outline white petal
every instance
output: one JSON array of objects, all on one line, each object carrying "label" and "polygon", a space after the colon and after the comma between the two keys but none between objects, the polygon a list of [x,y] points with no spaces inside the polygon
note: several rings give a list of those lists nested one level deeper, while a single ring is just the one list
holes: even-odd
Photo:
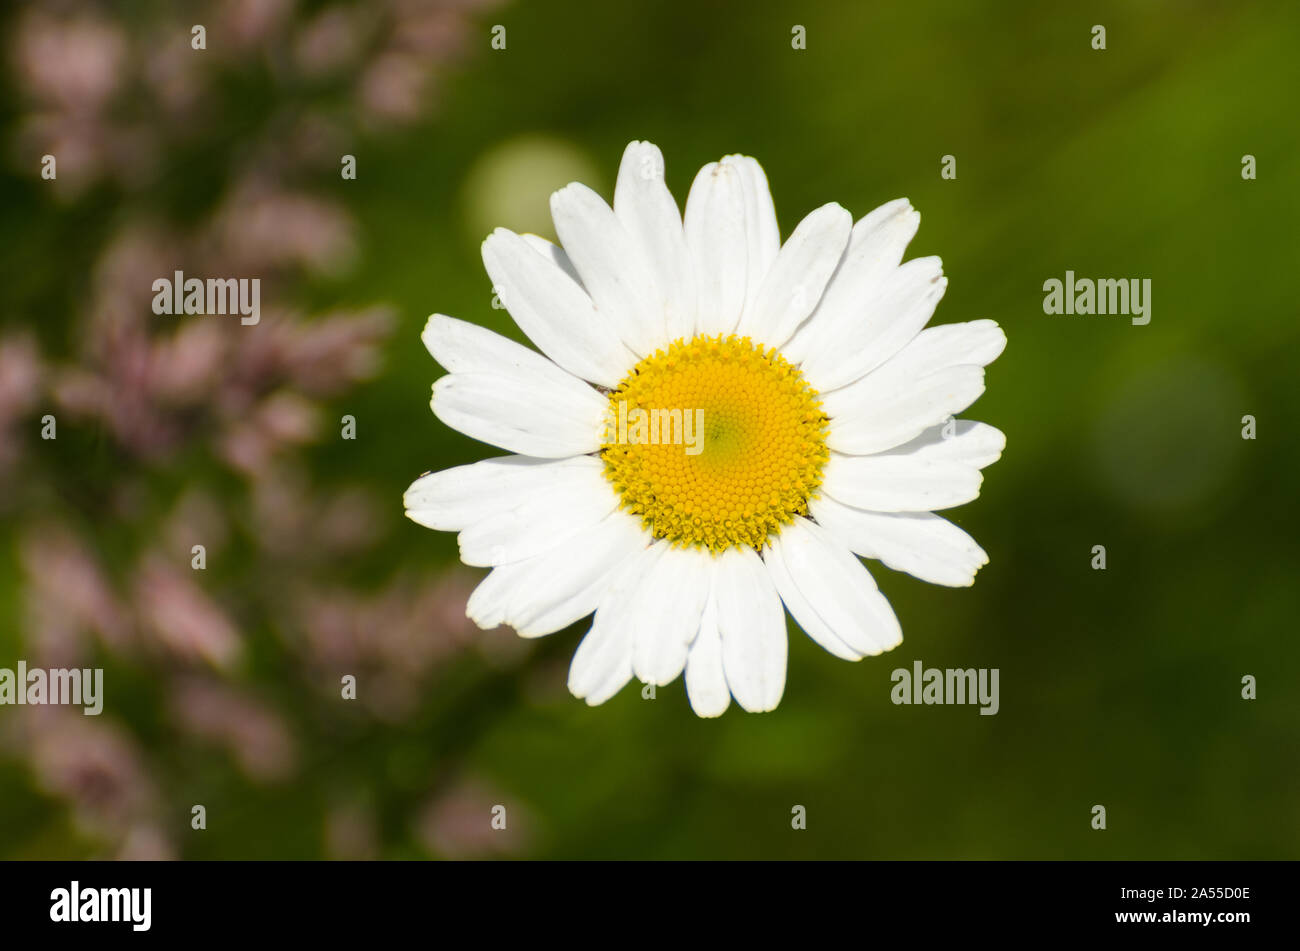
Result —
[{"label": "white petal", "polygon": [[466,614],[484,630],[508,623],[523,637],[538,637],[561,629],[596,610],[612,576],[625,560],[644,549],[647,538],[637,518],[616,510],[596,525],[586,528],[542,555],[494,568],[470,596]]},{"label": "white petal", "polygon": [[925,329],[906,348],[918,358],[921,368],[931,370],[960,365],[988,366],[1005,350],[1007,340],[1005,334],[994,320],[983,319],[974,321],[941,325]]},{"label": "white petal", "polygon": [[860,656],[877,654],[895,647],[902,639],[901,629],[894,613],[867,570],[846,546],[817,525],[805,519],[797,519],[784,527],[764,556],[771,570],[779,561],[779,569],[770,571],[779,593],[795,620],[818,643],[839,656],[845,655],[830,645],[838,642]]},{"label": "white petal", "polygon": [[817,308],[783,349],[786,358],[801,363],[811,354],[830,346],[850,333],[860,313],[860,306],[899,264],[906,247],[919,227],[920,217],[906,199],[897,199],[879,207],[858,221],[852,231],[846,251]]},{"label": "white petal", "polygon": [[716,600],[711,594],[706,602],[698,635],[690,648],[685,671],[685,684],[691,706],[697,715],[703,717],[716,717],[725,712],[730,702],[730,692],[724,670],[722,641],[718,629]]},{"label": "white petal", "polygon": [[997,357],[1005,345],[1005,335],[993,321],[985,320],[927,328],[882,366],[851,384],[822,394],[823,405],[833,422],[827,444],[838,451],[856,454],[878,452],[898,446],[969,406],[984,392],[984,365]]},{"label": "white petal", "polygon": [[851,215],[837,203],[830,203],[812,212],[799,224],[781,249],[763,281],[755,306],[743,316],[737,331],[752,337],[758,342],[780,347],[816,306],[845,249],[852,225]]},{"label": "white petal", "polygon": [[725,161],[704,166],[696,176],[688,197],[684,217],[685,238],[695,266],[695,280],[698,296],[695,330],[698,334],[730,334],[737,325],[744,307],[747,292],[748,254],[746,226],[746,183],[739,167]]},{"label": "white petal", "polygon": [[571,662],[568,686],[573,695],[591,705],[601,704],[616,694],[633,676],[632,656],[633,634],[632,624],[628,614],[628,599],[636,578],[636,571],[642,560],[638,555],[626,559],[610,577],[596,611],[592,626],[579,645]]},{"label": "white petal", "polygon": [[939,257],[913,259],[894,269],[868,294],[860,301],[856,318],[848,329],[836,339],[828,339],[803,362],[802,369],[810,384],[822,391],[835,389],[856,380],[887,361],[915,338],[931,317],[947,286]]},{"label": "white petal", "polygon": [[651,143],[634,141],[627,146],[620,165],[614,197],[614,212],[651,267],[661,292],[667,341],[683,337],[688,339],[694,334],[696,301],[694,266],[685,240],[680,211],[664,180],[665,166],[661,151]]},{"label": "white petal", "polygon": [[477,566],[501,565],[523,560],[552,550],[569,537],[600,522],[619,505],[619,498],[594,457],[578,457],[594,459],[598,467],[574,467],[556,470],[550,482],[541,490],[511,501],[489,516],[475,522],[460,532],[458,538],[461,561],[468,565]]},{"label": "white petal", "polygon": [[653,546],[658,550],[655,558],[647,559],[632,596],[631,620],[633,627],[633,666],[635,674],[642,682],[663,685],[675,679],[683,671],[690,646],[699,630],[704,605],[709,593],[712,574],[709,552],[694,548],[672,549],[665,540]]},{"label": "white petal", "polygon": [[829,495],[848,505],[880,512],[912,512],[931,511],[965,504],[978,496],[983,477],[978,469],[953,461],[918,459],[910,456],[878,455],[847,455],[832,451],[823,471],[822,489]]},{"label": "white petal", "polygon": [[865,654],[851,647],[823,622],[813,607],[802,593],[786,566],[780,552],[773,545],[763,552],[764,563],[787,610],[810,638],[833,655],[849,661],[859,661]]},{"label": "white petal", "polygon": [[433,314],[428,319],[422,332],[421,339],[430,353],[439,364],[451,373],[512,373],[516,371],[545,374],[558,368],[547,358],[501,335],[480,326],[441,314]]},{"label": "white petal", "polygon": [[621,341],[612,323],[599,313],[582,287],[552,259],[545,257],[521,236],[499,227],[482,244],[482,257],[499,299],[526,335],[558,365],[576,376],[610,387],[616,386],[635,362],[635,358]]},{"label": "white petal", "polygon": [[977,366],[957,366],[918,377],[909,366],[901,362],[901,355],[849,386],[822,395],[823,406],[832,420],[826,444],[842,453],[861,454],[880,452],[900,445],[969,406],[984,392],[984,369]]},{"label": "white petal", "polygon": [[750,712],[770,711],[778,705],[784,691],[787,661],[787,639],[784,610],[771,577],[758,555],[751,550],[731,548],[715,559],[714,597],[717,605],[717,624],[722,642],[723,661],[728,685],[740,706]]},{"label": "white petal", "polygon": [[967,586],[973,583],[976,572],[988,562],[988,556],[970,535],[942,517],[929,513],[887,513],[871,512],[845,505],[825,495],[809,501],[810,513],[816,521],[858,555],[876,559],[895,570],[905,572],[930,583],[951,586]]},{"label": "white petal", "polygon": [[748,261],[745,313],[753,311],[763,282],[778,253],[780,246],[780,234],[769,185],[763,169],[755,159],[740,155],[732,155],[724,158],[721,163],[734,165],[741,173],[745,208],[746,250]]},{"label": "white petal", "polygon": [[553,374],[527,372],[514,376],[474,373],[453,373],[438,380],[433,387],[432,411],[445,424],[473,438],[524,455],[553,458],[590,453],[599,449],[604,435],[607,401],[597,391],[548,363]]},{"label": "white petal", "polygon": [[950,461],[981,469],[997,461],[1005,448],[1007,438],[999,429],[981,422],[954,419],[928,428],[912,440],[889,450],[886,455],[903,456],[930,461]]},{"label": "white petal", "polygon": [[580,644],[571,663],[568,685],[572,694],[592,706],[602,704],[619,692],[633,677],[631,658],[631,633],[629,625],[614,623],[598,612],[596,620]]},{"label": "white petal", "polygon": [[579,183],[573,183],[552,194],[550,203],[556,231],[598,312],[612,325],[627,346],[637,355],[644,357],[665,343],[667,334],[662,306],[662,293],[640,247],[630,236],[611,208],[591,189]]},{"label": "white petal", "polygon": [[562,248],[547,239],[532,233],[523,233],[519,236],[532,248],[554,263],[577,284],[581,287],[581,279],[568,256]]},{"label": "white petal", "polygon": [[417,523],[436,530],[458,531],[516,505],[549,487],[575,469],[598,473],[603,472],[603,462],[592,456],[577,456],[561,459],[545,459],[513,455],[488,459],[472,464],[424,474],[410,486],[403,497],[406,515]]}]

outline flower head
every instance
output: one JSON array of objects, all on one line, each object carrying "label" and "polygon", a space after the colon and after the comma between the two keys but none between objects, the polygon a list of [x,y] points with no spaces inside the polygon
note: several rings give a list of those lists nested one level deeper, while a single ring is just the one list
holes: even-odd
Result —
[{"label": "flower head", "polygon": [[902,640],[899,623],[859,556],[939,585],[968,586],[988,557],[968,534],[934,513],[978,496],[983,468],[999,458],[1006,438],[990,425],[954,419],[984,390],[984,367],[1002,352],[1006,336],[989,319],[924,329],[947,285],[937,257],[901,261],[920,219],[905,199],[887,203],[856,222],[835,202],[812,211],[782,244],[765,174],[754,159],[733,155],[704,167],[694,180],[683,217],[664,182],[662,155],[654,145],[633,141],[625,151],[611,207],[587,187],[573,183],[551,197],[560,245],[498,228],[483,244],[484,262],[501,300],[540,353],[468,323],[435,313],[422,335],[429,352],[450,372],[434,384],[433,411],[448,426],[514,454],[421,476],[405,493],[407,515],[423,526],[457,532],[463,562],[493,569],[469,598],[467,614],[485,629],[506,623],[528,638],[555,632],[594,612],[592,624],[573,658],[568,687],[591,704],[602,703],[632,679],[664,685],[684,673],[690,703],[700,716],[719,716],[734,698],[746,711],[772,710],[781,700],[786,677],[786,611],[823,648],[850,661],[891,649]]}]

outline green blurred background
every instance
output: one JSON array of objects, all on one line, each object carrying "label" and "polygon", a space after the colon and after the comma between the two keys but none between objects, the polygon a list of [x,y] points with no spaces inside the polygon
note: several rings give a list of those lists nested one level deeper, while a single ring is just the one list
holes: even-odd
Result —
[{"label": "green blurred background", "polygon": [[[1300,6],[1279,2],[236,4],[247,24],[196,4],[192,18],[163,4],[21,6],[6,14],[1,327],[11,344],[0,490],[0,667],[51,655],[106,668],[106,713],[53,727],[0,707],[0,857],[1300,858],[1296,375],[1298,311],[1292,279],[1300,214]],[[418,341],[433,310],[520,336],[493,307],[478,245],[492,226],[550,233],[544,209],[550,190],[580,178],[609,197],[623,145],[647,138],[663,148],[669,185],[682,202],[696,169],[726,153],[755,155],[767,171],[784,237],[804,214],[828,200],[855,216],[900,195],[923,215],[910,256],[939,254],[951,280],[937,322],[993,318],[1007,330],[987,391],[966,415],[1004,429],[1009,445],[976,502],[948,514],[989,552],[973,589],[946,589],[870,566],[903,623],[904,641],[892,654],[847,665],[792,629],[786,696],[774,714],[731,710],[717,722],[690,713],[681,680],[643,700],[634,684],[602,707],[588,708],[563,685],[583,624],[529,645],[464,629],[463,601],[476,572],[456,568],[454,538],[407,523],[400,507],[405,486],[423,472],[498,454],[438,424],[428,409],[429,384],[441,373]],[[366,327],[377,362],[327,386],[310,387],[312,366],[287,370],[213,412],[203,396],[174,397],[165,417],[178,433],[163,441],[67,394],[85,365],[124,388],[107,344],[133,321],[149,340],[176,332],[132,300],[107,317],[90,317],[110,252],[139,223],[210,235],[187,244],[189,273],[205,274],[212,220],[234,222],[224,262],[246,241],[236,186],[272,167],[274,185],[323,204],[296,225],[309,248],[278,259],[274,298],[295,313],[287,345],[345,359],[351,344],[309,346],[332,312],[390,309]],[[210,15],[201,105],[154,113],[123,86],[95,122],[192,128],[126,155],[82,184],[41,181],[39,155],[61,149],[31,119],[63,94],[45,94],[24,49],[47,58],[32,11],[64,23],[113,24],[130,53],[107,59],[147,75],[150,57],[188,53],[189,24]],[[893,706],[889,673],[920,658],[928,667],[999,667],[1002,708]],[[1153,319],[1044,315],[1042,282],[1077,276],[1151,279]],[[122,622],[75,616],[53,647],[43,627],[62,571],[40,544],[52,536],[95,565]],[[156,590],[195,581],[226,622],[230,651],[170,644]],[[190,572],[189,541],[159,542],[194,492],[223,543]],[[351,522],[365,537],[337,548],[316,541],[335,497],[363,499]],[[268,399],[268,457],[249,461],[227,438]],[[320,116],[318,148],[296,165],[276,143],[305,116]],[[372,38],[367,50],[329,59],[349,35]],[[360,700],[339,699],[339,676],[357,673]],[[147,387],[124,412],[145,413],[163,390]],[[219,333],[244,340],[270,332],[219,323]],[[247,372],[238,352],[226,354],[220,379]],[[58,417],[58,441],[41,441],[40,416]],[[338,176],[338,155],[357,156],[357,180]],[[506,805],[508,830],[488,829],[491,807]],[[299,520],[267,534],[272,514],[299,511]],[[357,440],[338,439],[338,419],[352,414]],[[1243,675],[1258,678],[1258,700],[1241,699]],[[191,829],[191,805],[207,807],[207,829]],[[790,829],[793,805],[807,807],[807,830]],[[1107,830],[1090,828],[1094,803],[1107,807]],[[1257,418],[1258,439],[1241,438],[1243,415]],[[322,250],[309,245],[335,225],[341,236]],[[1093,545],[1105,545],[1108,568],[1092,570]],[[942,155],[954,155],[956,180],[939,176]],[[1092,26],[1106,26],[1106,50],[1092,49]],[[1253,155],[1257,180],[1242,180],[1242,156]],[[806,27],[806,50],[792,49],[792,27]],[[491,46],[494,25],[505,26],[505,50]]]}]

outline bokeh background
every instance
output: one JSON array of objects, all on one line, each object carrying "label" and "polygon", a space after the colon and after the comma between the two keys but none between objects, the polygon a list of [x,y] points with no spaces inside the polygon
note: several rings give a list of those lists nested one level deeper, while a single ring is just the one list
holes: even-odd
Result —
[{"label": "bokeh background", "polygon": [[[237,0],[195,4],[52,2],[11,5],[3,15],[0,325],[0,665],[105,667],[105,710],[0,707],[0,857],[1300,858],[1298,585],[1296,220],[1300,218],[1300,5],[1268,2],[702,3]],[[436,368],[418,337],[435,309],[515,335],[479,264],[479,241],[497,224],[550,235],[546,196],[572,179],[609,194],[623,146],[634,137],[659,143],[680,201],[699,166],[731,151],[755,155],[767,169],[784,235],[813,207],[835,199],[857,215],[906,195],[924,216],[910,255],[941,254],[951,283],[936,322],[996,318],[1011,339],[970,416],[1002,427],[1010,443],[976,503],[950,513],[992,556],[973,588],[949,590],[874,567],[906,634],[892,655],[846,665],[792,630],[788,688],[776,713],[697,720],[678,681],[646,701],[634,686],[594,710],[568,696],[564,676],[584,624],[533,643],[471,627],[462,607],[480,572],[457,566],[454,540],[404,520],[400,495],[419,473],[497,454],[439,425],[427,408]],[[192,276],[261,276],[263,321],[152,316],[150,283],[179,267]],[[890,671],[919,659],[928,666],[999,667],[1002,710],[892,705]],[[1042,282],[1070,269],[1080,276],[1152,279],[1152,319],[1044,316]],[[339,699],[340,676],[358,676],[358,700]],[[490,830],[492,805],[507,806],[507,831]],[[207,570],[190,570],[191,545],[207,547]],[[357,156],[357,180],[340,178],[341,155]],[[190,49],[191,25],[206,26],[206,50]],[[190,829],[192,805],[206,806],[207,830]],[[1258,678],[1258,700],[1242,700],[1242,676]],[[1091,829],[1093,804],[1107,807],[1108,829]],[[792,806],[807,807],[807,830],[791,830]],[[1091,569],[1093,545],[1107,547],[1107,570]],[[57,156],[57,179],[40,178],[45,153]],[[941,156],[956,157],[957,179],[940,178]],[[357,439],[339,438],[343,415],[356,417]],[[1106,26],[1107,49],[1092,49],[1092,25]],[[1240,175],[1245,154],[1257,157],[1257,180]],[[57,440],[40,438],[45,415],[56,417]]]}]

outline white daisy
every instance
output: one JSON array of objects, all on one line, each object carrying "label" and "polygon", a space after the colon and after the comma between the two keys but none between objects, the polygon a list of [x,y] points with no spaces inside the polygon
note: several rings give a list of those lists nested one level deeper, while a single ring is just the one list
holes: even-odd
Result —
[{"label": "white daisy", "polygon": [[[732,155],[704,167],[694,180],[683,217],[665,184],[662,154],[652,143],[632,142],[624,153],[611,206],[576,182],[553,194],[550,205],[562,249],[538,237],[498,229],[483,244],[483,260],[501,301],[540,353],[469,323],[434,314],[423,331],[424,344],[448,373],[433,385],[432,411],[448,426],[514,454],[421,476],[404,495],[408,517],[429,528],[457,532],[463,562],[493,568],[469,599],[466,613],[483,628],[507,624],[527,638],[553,633],[595,612],[572,661],[568,687],[591,704],[603,703],[632,679],[663,686],[683,673],[691,705],[700,716],[719,716],[733,697],[747,711],[771,711],[783,696],[787,656],[785,610],[823,648],[850,661],[891,649],[901,641],[900,623],[858,555],[940,585],[968,586],[988,557],[969,535],[934,512],[976,499],[985,467],[1000,457],[1006,437],[986,424],[952,419],[984,392],[984,367],[1002,353],[1006,336],[990,319],[923,329],[947,285],[937,256],[900,262],[920,218],[905,199],[883,205],[854,224],[848,211],[833,202],[810,212],[782,245],[766,176],[753,158]],[[618,422],[638,410],[702,410],[703,444],[625,442]]]}]

